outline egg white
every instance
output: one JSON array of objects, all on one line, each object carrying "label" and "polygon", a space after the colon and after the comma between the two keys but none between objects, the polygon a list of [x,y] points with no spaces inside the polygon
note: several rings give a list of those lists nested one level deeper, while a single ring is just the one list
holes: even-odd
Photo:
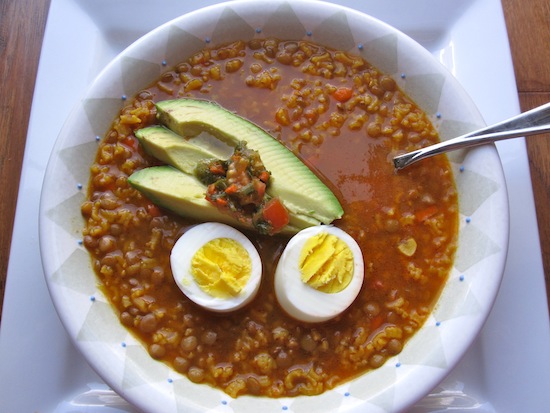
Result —
[{"label": "egg white", "polygon": [[[277,300],[287,314],[298,320],[310,323],[323,322],[335,317],[345,311],[352,303],[358,295],[363,283],[364,273],[364,265],[362,253],[356,241],[344,231],[331,225],[321,225],[304,229],[291,238],[281,256],[276,269],[274,283]],[[346,243],[353,255],[353,276],[348,286],[340,292],[334,293],[325,293],[317,290],[302,281],[299,266],[300,254],[307,240],[321,232],[325,232],[336,236]]]},{"label": "egg white", "polygon": [[[175,282],[184,294],[195,303],[207,309],[217,312],[227,312],[237,310],[252,301],[259,289],[262,275],[262,262],[256,249],[249,239],[239,231],[232,227],[221,223],[209,222],[194,226],[183,234],[177,241],[172,249],[170,258],[172,271]],[[251,261],[251,276],[243,289],[237,296],[228,298],[220,298],[214,297],[205,292],[197,284],[191,271],[191,261],[196,252],[205,244],[217,238],[227,238],[232,239],[243,246],[249,254]]]}]

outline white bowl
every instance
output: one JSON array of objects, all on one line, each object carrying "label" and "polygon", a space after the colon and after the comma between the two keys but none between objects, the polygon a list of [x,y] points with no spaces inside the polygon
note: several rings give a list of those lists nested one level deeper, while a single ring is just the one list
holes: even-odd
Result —
[{"label": "white bowl", "polygon": [[[443,140],[482,126],[484,122],[473,103],[451,74],[417,43],[388,25],[364,14],[332,4],[308,0],[236,1],[205,8],[180,17],[152,31],[125,50],[103,70],[63,127],[51,156],[43,187],[40,210],[40,245],[47,283],[57,311],[68,333],[90,364],[113,389],[143,411],[182,412],[223,411],[246,412],[331,412],[335,411],[390,412],[403,410],[424,396],[445,377],[465,352],[480,330],[494,302],[502,277],[508,241],[508,209],[506,189],[500,161],[493,145],[453,154],[450,158],[459,192],[460,219],[459,244],[454,266],[436,307],[426,323],[408,342],[401,353],[377,369],[318,396],[275,399],[242,396],[236,399],[208,386],[194,384],[165,365],[152,359],[146,350],[121,324],[97,284],[88,253],[80,242],[83,223],[80,210],[89,176],[89,168],[97,149],[96,137],[104,135],[122,104],[122,96],[131,96],[157,78],[164,69],[162,61],[181,61],[204,46],[207,39],[212,44],[252,38],[260,27],[264,36],[285,39],[305,38],[340,50],[348,50],[358,54],[396,80],[398,84],[433,120]],[[179,47],[171,47],[171,42],[179,42]]]}]

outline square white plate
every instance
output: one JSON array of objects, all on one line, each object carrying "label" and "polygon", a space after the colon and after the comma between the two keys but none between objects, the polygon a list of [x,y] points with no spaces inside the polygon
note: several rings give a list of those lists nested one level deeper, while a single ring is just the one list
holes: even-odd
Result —
[{"label": "square white plate", "polygon": [[[106,63],[130,43],[156,26],[184,13],[219,1],[135,0],[52,0],[45,34],[30,120],[13,235],[0,338],[0,400],[2,412],[134,412],[132,408],[108,389],[75,349],[58,319],[50,299],[43,276],[38,243],[38,207],[42,181],[50,152],[64,121],[89,84]],[[503,162],[510,196],[511,225],[509,254],[502,286],[494,308],[481,334],[460,363],[433,395],[423,400],[415,412],[443,411],[442,394],[448,401],[469,403],[471,412],[543,412],[550,404],[550,333],[537,226],[527,156],[523,139],[500,142],[497,147]],[[335,2],[366,12],[398,28],[418,41],[451,70],[471,95],[489,124],[519,113],[515,81],[500,0],[402,0],[366,1],[340,0]]]}]

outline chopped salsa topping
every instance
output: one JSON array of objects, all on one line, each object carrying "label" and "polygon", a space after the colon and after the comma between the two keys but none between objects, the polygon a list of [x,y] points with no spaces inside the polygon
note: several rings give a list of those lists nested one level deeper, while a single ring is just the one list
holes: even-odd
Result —
[{"label": "chopped salsa topping", "polygon": [[235,148],[234,152],[228,160],[213,159],[202,162],[196,167],[195,172],[198,179],[207,186],[206,199],[221,211],[254,228],[262,234],[272,235],[283,229],[289,223],[289,213],[278,198],[270,197],[266,192],[270,177],[270,173],[265,167],[257,151],[248,148],[245,141],[241,141]]}]

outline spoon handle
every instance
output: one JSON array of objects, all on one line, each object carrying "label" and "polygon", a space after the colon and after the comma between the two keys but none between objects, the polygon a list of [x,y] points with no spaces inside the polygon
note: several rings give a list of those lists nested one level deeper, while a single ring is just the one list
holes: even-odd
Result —
[{"label": "spoon handle", "polygon": [[498,123],[463,135],[458,137],[398,156],[393,159],[394,165],[397,170],[402,169],[409,165],[422,159],[453,150],[480,145],[501,140],[544,133],[550,131],[550,102],[543,105]]}]

